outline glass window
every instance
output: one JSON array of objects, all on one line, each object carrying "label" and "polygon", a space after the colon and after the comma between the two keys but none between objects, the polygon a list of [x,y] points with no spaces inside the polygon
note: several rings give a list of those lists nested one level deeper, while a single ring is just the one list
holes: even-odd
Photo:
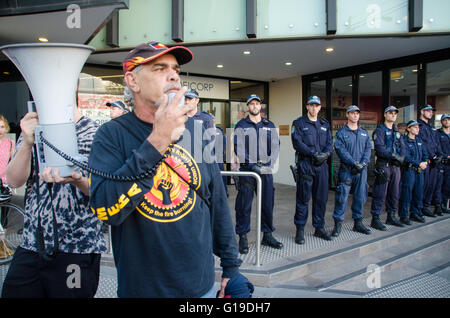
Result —
[{"label": "glass window", "polygon": [[450,31],[450,20],[448,16],[450,11],[450,1],[446,0],[423,0],[423,27],[419,32]]},{"label": "glass window", "polygon": [[268,113],[267,103],[264,92],[265,90],[265,84],[257,82],[246,81],[238,80],[230,80],[230,99],[234,101],[230,103],[230,127],[234,127],[238,121],[248,115],[248,111],[246,103],[248,96],[252,94],[257,94],[262,100],[261,116],[267,117]]},{"label": "glass window", "polygon": [[259,0],[257,4],[257,33],[259,38],[264,37],[280,37],[304,35],[322,35],[326,34],[326,14],[325,1],[295,0]]},{"label": "glass window", "polygon": [[408,0],[361,0],[357,1],[351,0],[337,0],[337,34],[348,34],[399,33],[408,32]]},{"label": "glass window", "polygon": [[442,114],[446,113],[450,113],[450,60],[441,61],[427,64],[427,77],[426,81],[427,85],[426,89],[427,97],[427,104],[429,104],[436,108],[435,117],[435,127],[441,127],[440,119]]},{"label": "glass window", "polygon": [[[372,137],[373,132],[376,128],[377,124],[381,122],[383,117],[382,94],[382,72],[375,72],[371,73],[359,74],[359,107],[361,111],[359,125],[368,131],[370,137]],[[371,160],[368,167],[368,182],[369,186],[373,186],[374,176],[373,171],[375,163],[375,155],[372,142],[372,147]]]},{"label": "glass window", "polygon": [[[199,41],[216,40],[239,39],[246,39],[246,2],[239,0],[230,0],[226,1],[214,0],[207,1],[201,0],[185,0],[184,7],[184,41]],[[168,4],[172,1],[166,1]]]},{"label": "glass window", "polygon": [[172,43],[172,21],[171,16],[172,12],[171,1],[163,0],[134,0],[129,2],[129,9],[125,10],[119,10],[119,21],[120,25],[119,30],[119,42],[121,47],[134,47],[139,44],[151,41],[160,41],[164,43]]},{"label": "glass window", "polygon": [[199,110],[205,111],[215,116],[215,125],[220,127],[225,131],[228,125],[227,118],[227,116],[228,102],[218,101],[206,100],[200,99],[198,106]]},{"label": "glass window", "polygon": [[320,98],[321,104],[321,109],[318,116],[326,118],[326,109],[327,105],[326,98],[326,82],[327,81],[324,80],[320,81],[312,82],[310,86],[310,96],[317,96]]},{"label": "glass window", "polygon": [[78,104],[80,112],[85,116],[89,117],[100,125],[110,120],[110,108],[106,106],[106,102],[112,102],[118,100],[123,100],[123,93],[124,89],[123,80],[123,74],[121,70],[117,69],[93,67],[91,66],[85,66],[82,71],[79,77],[78,98]]},{"label": "glass window", "polygon": [[399,129],[403,131],[408,121],[417,119],[417,65],[408,67],[392,69],[390,73],[390,90],[391,94],[390,101],[390,105],[393,105],[399,108],[399,112],[397,122]]},{"label": "glass window", "polygon": [[[349,77],[336,78],[332,80],[332,106],[332,134],[334,139],[338,129],[344,126],[347,122],[346,114],[346,110],[348,106],[352,105],[352,79],[349,75]],[[331,171],[331,181],[333,187],[337,185],[338,169],[339,171],[340,162],[339,158],[334,151],[332,156]]]}]

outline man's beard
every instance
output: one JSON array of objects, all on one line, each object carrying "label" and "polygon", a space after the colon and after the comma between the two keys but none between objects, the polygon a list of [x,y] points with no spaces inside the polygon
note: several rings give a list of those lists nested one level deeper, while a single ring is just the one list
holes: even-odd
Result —
[{"label": "man's beard", "polygon": [[[177,83],[171,83],[164,88],[163,91],[165,95],[169,90],[170,90],[174,88],[178,88],[179,89],[181,88],[181,84],[176,82]],[[154,105],[155,107],[159,107],[162,103],[164,99],[164,94],[160,99],[156,101]]]},{"label": "man's beard", "polygon": [[252,116],[256,116],[260,114],[260,110],[254,111],[253,112],[250,108],[249,111],[249,112]]}]

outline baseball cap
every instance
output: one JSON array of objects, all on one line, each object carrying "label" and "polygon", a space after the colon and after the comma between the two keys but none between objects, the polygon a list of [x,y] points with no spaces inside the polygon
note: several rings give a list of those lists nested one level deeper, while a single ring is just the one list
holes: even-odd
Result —
[{"label": "baseball cap", "polygon": [[126,107],[124,103],[120,100],[116,100],[118,101],[111,102],[107,102],[106,105],[106,106],[111,107],[117,107],[126,112],[130,112],[129,111]]},{"label": "baseball cap", "polygon": [[433,111],[435,110],[432,106],[427,104],[427,105],[422,106],[421,105],[420,110],[427,110],[425,111],[429,110],[433,110]]},{"label": "baseball cap", "polygon": [[320,105],[321,103],[321,101],[319,97],[317,96],[313,96],[309,97],[309,98],[306,104],[308,105],[311,104],[316,104]]},{"label": "baseball cap", "polygon": [[255,99],[259,101],[260,103],[262,102],[260,97],[259,96],[255,94],[251,94],[250,96],[249,94],[247,101],[247,106],[250,102],[251,101]]},{"label": "baseball cap", "polygon": [[358,108],[356,105],[352,105],[350,106],[349,106],[346,112],[347,113],[351,112],[356,111],[360,112],[359,106]]},{"label": "baseball cap", "polygon": [[412,126],[419,125],[419,124],[418,122],[414,120],[410,120],[407,124],[407,126],[408,128]]},{"label": "baseball cap", "polygon": [[389,106],[384,110],[384,114],[385,113],[393,111],[396,111],[397,113],[399,112],[398,108],[397,108],[394,106]]},{"label": "baseball cap", "polygon": [[180,65],[187,63],[193,59],[193,54],[188,48],[181,46],[176,46],[169,48],[165,45],[161,43],[157,42],[147,42],[139,45],[128,53],[122,64],[123,72],[131,71],[138,66],[149,62],[165,54],[170,53],[174,55]]},{"label": "baseball cap", "polygon": [[450,118],[450,114],[443,114],[441,117],[441,121],[447,118]]},{"label": "baseball cap", "polygon": [[199,98],[199,95],[197,91],[193,89],[189,89],[185,94],[185,97],[192,98]]}]

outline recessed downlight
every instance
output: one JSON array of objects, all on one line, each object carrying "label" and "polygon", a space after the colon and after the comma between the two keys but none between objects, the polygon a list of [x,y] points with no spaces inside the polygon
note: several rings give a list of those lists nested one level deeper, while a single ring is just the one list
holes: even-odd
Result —
[{"label": "recessed downlight", "polygon": [[291,66],[292,64],[292,62],[285,62],[286,67],[287,66]]},{"label": "recessed downlight", "polygon": [[219,64],[218,63],[217,68],[222,68],[225,67],[221,64]]},{"label": "recessed downlight", "polygon": [[250,55],[251,53],[251,52],[247,50],[248,51],[243,51],[243,54],[246,55]]},{"label": "recessed downlight", "polygon": [[41,42],[48,42],[49,41],[48,38],[44,37],[40,37],[37,39]]},{"label": "recessed downlight", "polygon": [[329,53],[330,53],[334,51],[334,48],[330,47],[329,47],[324,50]]}]

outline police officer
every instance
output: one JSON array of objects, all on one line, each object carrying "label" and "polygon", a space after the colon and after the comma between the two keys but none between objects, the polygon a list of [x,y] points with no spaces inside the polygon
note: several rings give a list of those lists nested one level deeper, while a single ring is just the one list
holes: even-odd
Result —
[{"label": "police officer", "polygon": [[[261,99],[257,94],[251,94],[247,100],[247,104],[249,115],[238,122],[235,127],[234,134],[234,150],[240,162],[240,171],[251,171],[256,172],[261,176],[262,182],[261,230],[264,234],[261,244],[278,249],[282,248],[283,244],[275,239],[272,233],[275,229],[273,223],[274,192],[272,170],[273,166],[278,157],[280,141],[274,125],[271,121],[261,117]],[[239,236],[239,251],[242,255],[248,253],[248,242],[246,234],[250,231],[250,218],[253,196],[256,189],[256,181],[253,177],[245,176],[239,176],[239,190],[236,199],[235,209],[236,211],[236,232]]]},{"label": "police officer", "polygon": [[401,178],[401,191],[399,205],[399,211],[400,221],[404,224],[411,225],[410,219],[411,220],[422,223],[426,222],[425,221],[422,215],[423,173],[423,172],[427,167],[428,156],[425,145],[418,135],[419,135],[419,122],[412,120],[407,123],[406,134],[403,138],[406,147],[405,161],[402,167]]},{"label": "police officer", "polygon": [[293,121],[291,132],[291,138],[293,146],[296,152],[298,177],[296,193],[296,208],[294,218],[294,223],[296,227],[295,243],[300,244],[304,244],[304,229],[308,215],[308,203],[312,195],[312,224],[315,229],[314,236],[327,240],[332,240],[330,234],[325,231],[324,227],[325,223],[324,218],[328,196],[328,167],[327,160],[332,152],[332,137],[329,124],[326,119],[317,116],[321,108],[320,97],[312,96],[307,100],[307,114],[300,117]]},{"label": "police officer", "polygon": [[214,124],[213,119],[208,112],[198,110],[198,104],[200,100],[199,95],[197,91],[193,89],[189,89],[185,94],[185,103],[194,103],[196,107],[196,112],[193,113],[195,114],[189,114],[187,115],[192,115],[193,119],[196,120],[201,121],[205,129],[206,130],[210,128],[214,128]]},{"label": "police officer", "polygon": [[348,198],[352,186],[354,190],[352,206],[352,217],[354,221],[354,225],[353,230],[364,234],[370,234],[371,230],[364,226],[362,222],[363,214],[363,207],[367,199],[368,194],[367,175],[367,167],[370,161],[371,151],[372,146],[369,134],[364,128],[358,126],[358,121],[360,117],[360,110],[357,106],[353,105],[346,110],[347,124],[337,131],[334,145],[336,152],[340,159],[339,180],[335,195],[335,206],[333,216],[335,223],[332,236],[336,237],[340,234],[345,211],[346,211]]},{"label": "police officer", "polygon": [[443,160],[442,164],[443,168],[443,180],[441,189],[441,208],[444,213],[450,213],[450,209],[448,208],[448,204],[450,196],[450,114],[443,114],[441,118],[441,123],[442,127],[438,131],[438,137],[443,155]]},{"label": "police officer", "polygon": [[[442,157],[441,151],[436,129],[433,127],[432,120],[434,109],[431,105],[426,105],[421,107],[420,112],[420,119],[418,120],[420,127],[419,136],[426,145],[430,163],[424,172],[423,207],[422,213],[426,216],[431,217],[436,217],[436,214],[441,215],[439,196],[436,196],[436,192],[442,190],[437,186],[440,180],[439,172],[440,164]],[[433,212],[429,208],[433,202],[437,209]]]},{"label": "police officer", "polygon": [[397,119],[398,109],[394,106],[388,106],[384,112],[384,123],[378,126],[373,133],[372,137],[374,142],[375,154],[377,158],[374,171],[375,175],[375,181],[372,193],[373,198],[371,206],[372,221],[370,226],[381,231],[386,231],[387,229],[381,222],[379,217],[382,212],[383,203],[386,201],[385,205],[387,214],[386,224],[402,227],[404,226],[395,216],[399,197],[401,172],[399,167],[404,163],[405,147],[402,137],[395,124]]},{"label": "police officer", "polygon": [[[211,118],[212,117],[215,130],[215,147],[214,149],[217,161],[219,168],[220,172],[225,170],[225,165],[224,165],[226,158],[226,136],[222,128],[218,126],[216,126],[215,121],[216,120],[214,115],[210,114]],[[227,196],[228,197],[227,181],[227,177],[226,176],[222,176],[222,178]]]}]

